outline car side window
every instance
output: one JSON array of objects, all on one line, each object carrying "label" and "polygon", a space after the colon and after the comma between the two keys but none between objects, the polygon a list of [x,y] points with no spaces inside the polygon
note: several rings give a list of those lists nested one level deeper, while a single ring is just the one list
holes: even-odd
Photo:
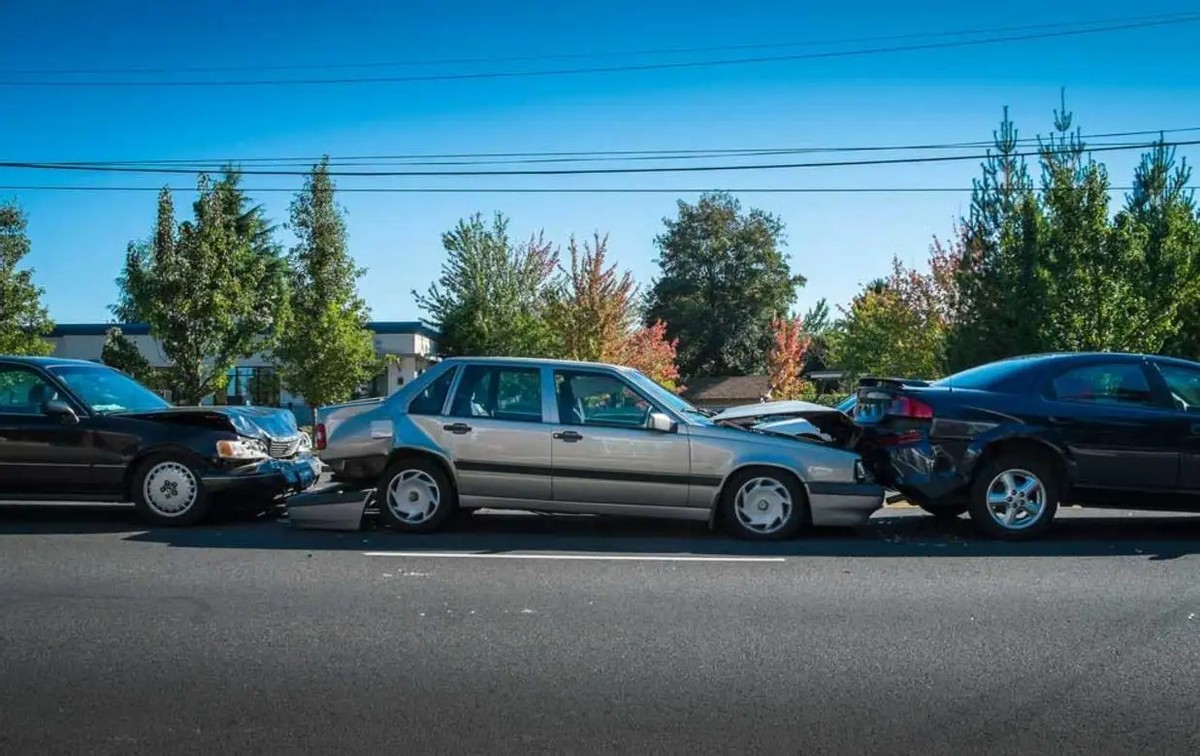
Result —
[{"label": "car side window", "polygon": [[0,366],[0,414],[35,415],[43,414],[42,406],[45,402],[60,398],[56,389],[47,381],[35,372],[26,368],[11,366]]},{"label": "car side window", "polygon": [[556,371],[554,375],[556,396],[560,422],[569,425],[603,426],[633,428],[644,428],[653,406],[622,381],[612,375],[584,372]]},{"label": "car side window", "polygon": [[450,415],[455,417],[484,418],[537,423],[542,421],[541,381],[539,369],[483,365],[472,365],[465,367],[451,406]]},{"label": "car side window", "polygon": [[1052,385],[1053,395],[1057,400],[1145,406],[1155,404],[1155,395],[1140,364],[1130,363],[1112,363],[1086,366],[1066,371],[1054,378]]},{"label": "car side window", "polygon": [[1192,412],[1200,412],[1200,370],[1171,364],[1158,364],[1158,368],[1171,394],[1175,405],[1182,410]]},{"label": "car side window", "polygon": [[413,415],[441,415],[449,389],[457,370],[450,369],[427,386],[410,401],[407,412]]}]

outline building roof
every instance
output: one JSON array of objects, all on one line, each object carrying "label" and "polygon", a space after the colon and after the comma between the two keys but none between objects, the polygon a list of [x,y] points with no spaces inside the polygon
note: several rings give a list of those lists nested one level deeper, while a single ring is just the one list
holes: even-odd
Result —
[{"label": "building roof", "polygon": [[728,400],[740,400],[749,399],[755,401],[766,393],[769,384],[767,375],[750,375],[748,376],[720,376],[697,378],[689,381],[684,394],[689,401],[698,402],[718,402]]},{"label": "building roof", "polygon": [[[56,324],[49,335],[51,338],[67,336],[105,336],[110,328],[120,328],[125,336],[144,336],[150,333],[149,325],[145,323],[66,323]],[[423,321],[375,321],[367,323],[367,328],[377,335],[406,334],[413,333],[423,335],[435,341],[438,337],[438,331],[434,326]]]}]

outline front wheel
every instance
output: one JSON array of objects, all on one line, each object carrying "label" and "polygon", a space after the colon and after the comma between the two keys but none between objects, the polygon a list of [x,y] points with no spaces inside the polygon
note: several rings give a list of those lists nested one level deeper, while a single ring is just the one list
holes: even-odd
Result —
[{"label": "front wheel", "polygon": [[749,540],[783,540],[794,536],[806,521],[807,501],[798,481],[790,475],[771,469],[754,469],[738,473],[730,479],[722,494],[721,506],[727,527],[734,536]]},{"label": "front wheel", "polygon": [[1050,527],[1058,507],[1060,492],[1058,480],[1053,467],[1046,461],[1031,453],[1018,453],[997,458],[986,463],[978,470],[971,491],[969,510],[973,524],[987,536],[1008,540],[1023,540],[1033,538],[1043,533]]},{"label": "front wheel", "polygon": [[141,517],[151,524],[166,526],[185,526],[197,524],[208,515],[208,496],[201,479],[195,467],[183,457],[174,455],[162,455],[149,458],[142,463],[134,479],[132,489],[135,506]]},{"label": "front wheel", "polygon": [[390,465],[381,477],[376,494],[377,504],[383,521],[395,530],[412,533],[429,533],[442,528],[454,514],[457,502],[455,493],[449,480],[442,468],[434,462],[420,458],[401,459]]}]

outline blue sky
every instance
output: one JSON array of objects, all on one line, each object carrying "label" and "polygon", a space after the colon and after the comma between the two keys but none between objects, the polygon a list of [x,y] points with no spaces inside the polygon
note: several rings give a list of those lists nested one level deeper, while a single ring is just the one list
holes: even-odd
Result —
[{"label": "blue sky", "polygon": [[[987,140],[1006,104],[1024,137],[1047,131],[1062,87],[1084,133],[1200,126],[1200,93],[1194,61],[1200,23],[1094,35],[952,49],[739,66],[529,78],[302,87],[134,89],[0,88],[0,161],[195,159],[381,154],[910,144]],[[1101,0],[1077,9],[1022,0],[1001,4],[863,2],[856,4],[665,2],[558,3],[409,2],[386,4],[215,2],[183,4],[106,0],[11,4],[0,32],[0,71],[350,63],[499,57],[832,40],[1094,20],[1195,10],[1193,2],[1160,2],[1135,6]],[[426,288],[439,272],[441,232],[472,212],[504,211],[518,236],[540,229],[557,242],[607,231],[611,256],[647,285],[655,273],[653,240],[681,194],[425,194],[344,194],[353,255],[370,270],[361,287],[377,319],[411,319],[421,315],[409,291]],[[801,309],[821,297],[844,304],[862,283],[885,273],[892,255],[920,264],[933,234],[946,235],[967,205],[969,194],[744,194],[741,202],[777,213],[786,223],[793,268],[809,279],[798,300]],[[125,245],[148,234],[155,210],[151,192],[0,191],[0,198],[16,198],[29,214],[33,266],[53,317],[62,322],[107,320]],[[969,185],[979,166],[963,163],[689,175],[480,179],[407,178],[342,180],[342,186],[872,187]],[[876,46],[862,42],[784,50],[485,65],[480,63],[380,69],[225,74],[228,78],[411,74],[725,57]],[[194,178],[51,173],[0,168],[0,185],[191,186]],[[1128,184],[1136,153],[1104,154],[1115,184]],[[272,219],[286,220],[288,194],[260,194]],[[247,187],[295,187],[295,178],[247,177]]]}]

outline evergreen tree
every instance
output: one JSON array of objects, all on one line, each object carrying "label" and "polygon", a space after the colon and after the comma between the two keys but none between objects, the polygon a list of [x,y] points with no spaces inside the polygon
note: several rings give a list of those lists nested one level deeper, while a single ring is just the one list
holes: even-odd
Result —
[{"label": "evergreen tree", "polygon": [[24,257],[29,254],[31,245],[26,232],[27,224],[24,214],[15,203],[0,203],[0,354],[19,355],[42,355],[50,353],[51,347],[45,338],[54,326],[41,302],[42,289],[33,283],[33,270],[18,267]]},{"label": "evergreen tree", "polygon": [[299,240],[289,256],[290,271],[289,304],[286,323],[274,351],[274,356],[283,386],[290,392],[301,395],[313,407],[348,400],[383,367],[375,354],[373,334],[367,328],[369,313],[365,303],[357,292],[357,279],[366,272],[355,264],[347,249],[347,234],[342,212],[335,202],[335,185],[328,172],[328,158],[324,158],[311,172],[302,191],[294,198],[290,208],[291,227]]}]

